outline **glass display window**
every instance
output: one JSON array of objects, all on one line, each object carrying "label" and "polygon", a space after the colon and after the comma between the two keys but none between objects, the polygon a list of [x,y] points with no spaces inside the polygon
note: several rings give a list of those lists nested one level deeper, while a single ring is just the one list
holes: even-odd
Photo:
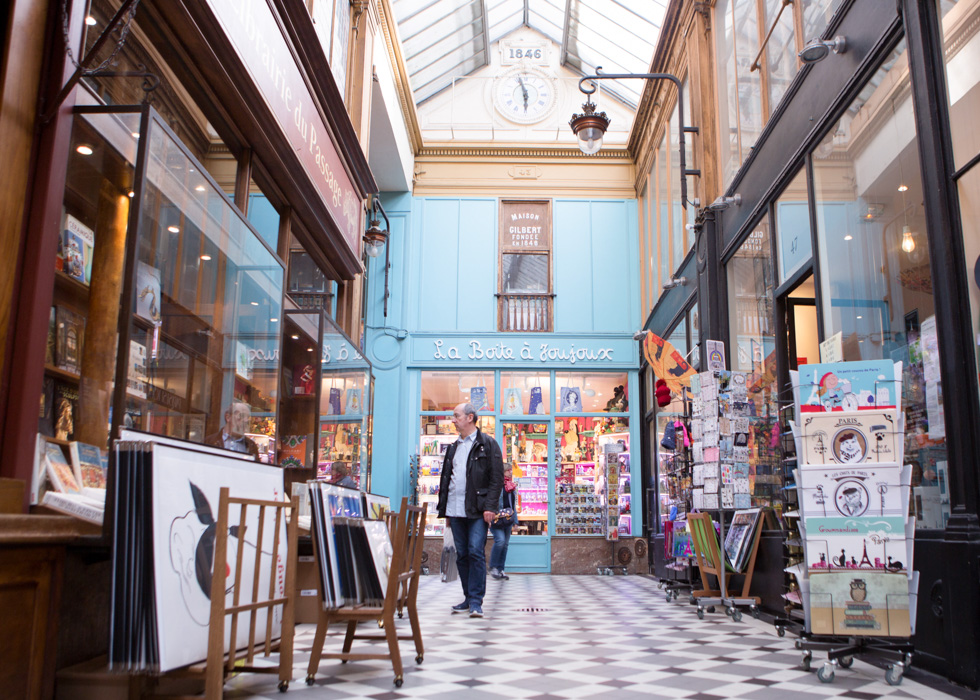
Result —
[{"label": "glass display window", "polygon": [[627,372],[607,372],[583,373],[555,372],[556,400],[556,413],[580,413],[609,412],[624,413],[629,411],[628,378]]},{"label": "glass display window", "polygon": [[938,359],[939,344],[943,342],[937,323],[925,213],[922,206],[924,188],[936,184],[922,182],[906,49],[904,39],[890,54],[813,153],[813,172],[822,306],[820,314],[825,339],[839,334],[844,361],[889,360],[902,362],[902,404],[905,414],[905,462],[913,465],[912,488],[918,527],[943,528],[950,514],[943,391]]},{"label": "glass display window", "polygon": [[478,411],[494,411],[496,403],[495,388],[495,371],[423,371],[421,379],[422,394],[421,411],[452,411],[460,403],[471,402]]},{"label": "glass display window", "polygon": [[549,481],[549,423],[525,423],[503,422],[502,429],[503,442],[502,447],[504,462],[512,466],[513,472],[512,477],[517,486],[517,504],[518,524],[513,531],[514,535],[548,535]]},{"label": "glass display window", "polygon": [[783,482],[779,437],[778,386],[776,375],[776,348],[774,330],[774,274],[768,217],[763,217],[727,264],[730,310],[731,370],[745,373],[750,407],[749,426],[749,477],[753,508],[771,506]]},{"label": "glass display window", "polygon": [[620,465],[618,505],[620,509],[619,535],[632,536],[631,469],[629,446],[629,423],[627,418],[608,418],[588,416],[555,418],[555,443],[560,452],[556,457],[555,488],[555,535],[581,535],[602,536],[606,534],[607,520],[604,500],[606,493],[606,479],[601,458],[604,446],[611,442],[622,442],[623,451],[618,455]]},{"label": "glass display window", "polygon": [[551,386],[549,373],[501,372],[500,378],[501,386],[501,415],[546,415],[550,414]]}]

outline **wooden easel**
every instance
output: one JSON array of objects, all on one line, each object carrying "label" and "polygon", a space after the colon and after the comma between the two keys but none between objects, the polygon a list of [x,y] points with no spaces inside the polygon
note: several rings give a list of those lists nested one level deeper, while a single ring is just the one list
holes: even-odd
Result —
[{"label": "wooden easel", "polygon": [[[381,606],[358,605],[320,611],[306,678],[307,685],[313,685],[322,658],[339,659],[344,663],[350,660],[390,660],[395,675],[394,685],[401,688],[403,682],[403,669],[398,639],[413,639],[417,654],[415,663],[423,663],[424,650],[416,605],[427,504],[421,507],[408,505],[407,497],[402,499],[401,510],[391,518],[390,525],[393,555],[388,575],[385,598]],[[329,623],[346,622],[347,626],[341,653],[324,653],[323,649]],[[363,640],[385,640],[388,647],[388,653],[351,653],[351,647],[354,639]],[[400,611],[407,609],[412,631],[410,635],[398,635],[394,617],[396,610]],[[383,628],[384,634],[356,635],[357,624],[374,620]],[[319,557],[319,548],[314,546],[315,556]],[[322,609],[323,601],[322,590],[319,599]],[[313,537],[320,536],[314,527]]]},{"label": "wooden easel", "polygon": [[[234,583],[233,606],[225,607],[225,595],[212,595],[207,663],[205,671],[205,699],[212,700],[222,699],[224,682],[229,674],[242,672],[278,674],[280,691],[285,693],[292,675],[294,620],[294,598],[298,525],[298,497],[293,497],[291,501],[269,501],[231,497],[227,486],[220,489],[211,591],[226,591],[227,550],[229,527],[229,505],[241,505]],[[240,599],[247,510],[249,506],[260,508],[255,542],[261,547],[268,510],[272,511],[274,534],[267,596],[260,596],[260,571],[262,556],[256,556],[252,578],[252,600],[244,604]],[[279,662],[276,666],[255,667],[253,663],[257,647],[262,647],[263,655],[267,657],[273,652],[272,631],[273,608],[279,605],[283,606],[281,637],[278,644]],[[249,612],[249,632],[248,643],[244,650],[231,649],[225,652],[225,617],[231,615],[230,639],[233,646],[238,630],[238,615]],[[287,534],[287,550],[285,554],[285,597],[275,599],[280,532],[285,525]],[[264,642],[255,643],[258,611],[267,610]],[[286,508],[291,508],[291,517],[286,521]],[[237,661],[244,658],[244,665],[236,665]]]},{"label": "wooden easel", "polygon": [[[751,554],[744,572],[740,573],[725,569],[726,565],[724,557],[715,528],[709,513],[689,513],[687,519],[692,538],[692,546],[702,582],[703,590],[691,592],[693,598],[720,598],[723,605],[727,606],[734,596],[739,601],[758,605],[762,600],[758,597],[749,595],[762,529],[762,521],[757,523],[751,546]],[[744,577],[741,595],[733,596],[729,594],[726,575]],[[708,575],[715,575],[719,586],[713,590],[709,583]],[[704,615],[699,604],[699,617]]]}]

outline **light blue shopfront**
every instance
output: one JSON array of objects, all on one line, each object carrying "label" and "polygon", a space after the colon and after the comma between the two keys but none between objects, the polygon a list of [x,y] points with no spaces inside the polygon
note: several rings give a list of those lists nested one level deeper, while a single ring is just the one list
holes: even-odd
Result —
[{"label": "light blue shopfront", "polygon": [[[571,374],[592,376],[608,373],[626,377],[629,405],[625,411],[590,415],[628,420],[630,446],[639,455],[638,369],[640,348],[631,335],[640,327],[638,247],[635,200],[588,200],[556,199],[552,201],[553,236],[551,264],[554,294],[553,333],[502,333],[497,331],[498,229],[498,198],[414,198],[404,194],[383,197],[391,228],[388,315],[384,318],[384,256],[369,260],[365,348],[375,371],[374,416],[371,491],[390,496],[394,504],[411,493],[410,459],[420,451],[421,422],[429,415],[445,416],[445,411],[422,411],[423,373],[477,373],[493,381],[488,402],[494,409],[480,414],[494,417],[496,439],[502,441],[506,422],[529,423],[547,427],[547,445],[554,445],[556,422],[571,414],[555,413],[560,384]],[[556,520],[554,488],[558,460],[552,448],[547,455],[548,484],[547,535],[512,537],[507,566],[511,571],[549,571]],[[547,382],[548,409],[546,415],[502,414],[504,377],[512,373],[536,373]],[[632,535],[642,533],[640,464],[638,456],[630,461],[629,476],[637,508],[633,511]]]}]

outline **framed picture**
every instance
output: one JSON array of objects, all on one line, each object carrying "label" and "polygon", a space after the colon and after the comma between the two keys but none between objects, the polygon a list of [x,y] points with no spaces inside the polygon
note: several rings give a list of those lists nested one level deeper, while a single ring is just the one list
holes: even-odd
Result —
[{"label": "framed picture", "polygon": [[425,429],[425,435],[437,435],[437,425],[434,423],[428,423],[424,425]]}]

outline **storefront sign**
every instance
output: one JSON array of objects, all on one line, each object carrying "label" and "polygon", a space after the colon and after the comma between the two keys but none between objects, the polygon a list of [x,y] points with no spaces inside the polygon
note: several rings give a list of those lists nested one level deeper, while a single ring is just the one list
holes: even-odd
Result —
[{"label": "storefront sign", "polygon": [[638,363],[636,343],[629,339],[591,339],[582,337],[566,338],[528,339],[518,338],[501,340],[498,335],[478,338],[414,338],[413,343],[413,363],[431,365],[467,364],[494,365],[518,364],[527,365],[582,365],[631,367]]},{"label": "storefront sign", "polygon": [[361,201],[349,178],[330,135],[330,131],[316,108],[316,103],[291,53],[274,14],[265,0],[209,0],[209,5],[259,89],[310,179],[314,184],[353,253],[360,259],[361,233]]},{"label": "storefront sign", "polygon": [[551,228],[550,205],[549,201],[523,201],[503,200],[500,204],[500,238],[502,250],[550,250]]}]

